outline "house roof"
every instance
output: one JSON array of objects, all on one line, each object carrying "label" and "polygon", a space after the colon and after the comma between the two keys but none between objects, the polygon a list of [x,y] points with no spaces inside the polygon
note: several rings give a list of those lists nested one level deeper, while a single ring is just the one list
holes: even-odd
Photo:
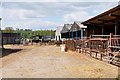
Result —
[{"label": "house roof", "polygon": [[62,27],[61,33],[65,33],[69,32],[72,26],[72,24],[64,24],[63,29]]},{"label": "house roof", "polygon": [[82,24],[86,25],[90,25],[93,24],[91,25],[97,24],[95,25],[101,26],[103,23],[103,21],[105,25],[114,25],[115,24],[115,20],[120,17],[120,5],[117,6],[105,12],[90,19],[86,21],[82,22]]}]

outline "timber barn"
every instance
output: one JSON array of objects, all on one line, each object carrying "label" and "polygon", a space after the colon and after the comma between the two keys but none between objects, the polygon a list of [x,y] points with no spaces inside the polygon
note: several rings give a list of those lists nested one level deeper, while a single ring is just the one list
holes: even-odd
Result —
[{"label": "timber barn", "polygon": [[110,35],[108,34],[113,33],[113,35],[120,35],[120,5],[117,6],[103,13],[88,20],[81,23],[84,24],[86,27],[87,25],[87,37],[89,37],[91,35]]}]

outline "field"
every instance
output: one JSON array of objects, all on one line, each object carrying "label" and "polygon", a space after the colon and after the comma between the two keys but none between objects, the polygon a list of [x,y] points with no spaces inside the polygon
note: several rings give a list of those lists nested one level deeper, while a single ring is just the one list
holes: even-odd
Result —
[{"label": "field", "polygon": [[[14,50],[9,54],[10,55],[3,53],[6,55],[0,59],[2,59],[2,65],[1,70],[2,68],[2,75],[0,75],[4,78],[116,78],[118,75],[118,67],[104,62],[98,60],[82,54],[75,52],[70,51],[63,53],[61,52],[60,47],[54,45],[52,46],[44,46],[34,45],[30,46],[14,45],[6,45],[5,48],[8,49],[10,48]],[[14,51],[15,50],[17,51]]]}]

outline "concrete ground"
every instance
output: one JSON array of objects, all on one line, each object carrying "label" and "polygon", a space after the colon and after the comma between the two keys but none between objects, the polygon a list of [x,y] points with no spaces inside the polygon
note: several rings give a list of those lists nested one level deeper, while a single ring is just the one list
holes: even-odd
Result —
[{"label": "concrete ground", "polygon": [[3,57],[2,58],[2,68],[1,66],[2,72],[2,77],[5,78],[116,78],[118,75],[118,67],[115,66],[98,60],[82,54],[75,52],[70,51],[63,53],[61,52],[60,47],[54,46],[41,46],[37,45],[29,46],[25,46],[19,45],[21,46],[15,45],[8,45],[4,47],[7,48],[18,49],[22,49],[19,51],[17,51]]}]

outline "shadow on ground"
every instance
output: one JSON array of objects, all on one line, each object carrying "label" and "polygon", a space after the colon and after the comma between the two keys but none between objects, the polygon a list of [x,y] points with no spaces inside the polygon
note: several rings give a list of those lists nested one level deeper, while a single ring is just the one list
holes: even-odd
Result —
[{"label": "shadow on ground", "polygon": [[1,57],[4,57],[11,54],[15,54],[17,52],[23,50],[21,49],[4,49],[6,48],[2,49],[2,53]]}]

